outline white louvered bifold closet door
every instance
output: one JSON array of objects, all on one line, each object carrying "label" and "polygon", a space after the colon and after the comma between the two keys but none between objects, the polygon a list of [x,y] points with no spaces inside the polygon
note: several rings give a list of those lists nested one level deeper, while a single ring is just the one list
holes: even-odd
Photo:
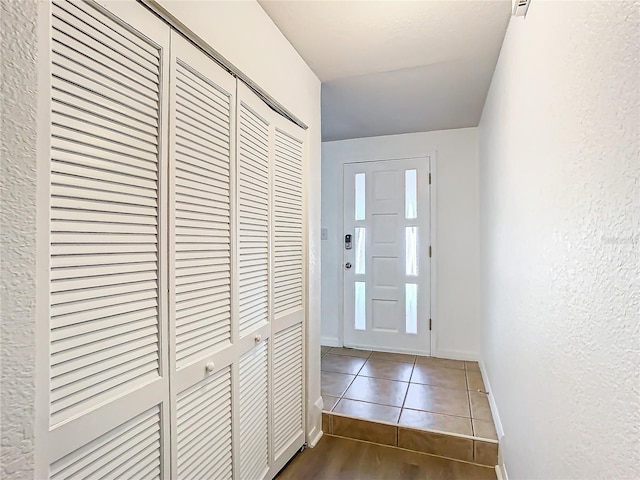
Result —
[{"label": "white louvered bifold closet door", "polygon": [[47,212],[50,230],[41,234],[50,272],[41,289],[47,310],[38,325],[39,351],[38,374],[45,385],[38,393],[37,478],[76,479],[215,479],[258,480],[273,478],[303,444],[305,407],[304,348],[304,272],[303,131],[276,113],[252,91],[136,1],[55,0],[42,8],[51,8],[51,77],[50,170]]},{"label": "white louvered bifold closet door", "polygon": [[167,225],[161,216],[167,194],[160,181],[166,174],[166,160],[162,146],[166,141],[167,118],[160,105],[166,102],[169,28],[135,3],[113,5],[121,21],[95,3],[54,0],[51,7],[50,237],[49,354],[48,434],[42,443],[39,471],[55,478],[157,478],[169,475],[165,444],[168,432],[168,394],[166,323],[166,303],[162,290],[167,288],[167,259],[162,247]]},{"label": "white louvered bifold closet door", "polygon": [[274,347],[272,362],[273,392],[273,426],[274,468],[282,468],[304,442],[304,425],[305,411],[304,400],[305,382],[304,367],[305,307],[304,284],[305,273],[304,204],[304,145],[305,131],[280,116],[275,116],[273,123],[273,157],[272,161],[273,223],[272,233],[273,255],[273,310],[272,335]]},{"label": "white louvered bifold closet door", "polygon": [[238,357],[233,340],[237,334],[237,326],[232,324],[232,192],[236,80],[178,34],[172,32],[170,113],[171,121],[170,181],[171,185],[170,215],[171,285],[170,299],[172,352],[172,420],[176,426],[172,438],[173,478],[184,480],[218,479],[233,478],[232,434],[233,364]]},{"label": "white louvered bifold closet door", "polygon": [[[240,412],[241,446],[240,454],[241,476],[245,463],[247,478],[270,478],[278,472],[304,443],[304,371],[303,220],[303,131],[273,111],[243,84],[238,83],[238,129],[237,134],[239,279],[240,349],[243,356],[240,365]],[[253,371],[268,370],[268,385],[263,386],[254,374],[243,373],[250,366]],[[268,422],[259,421],[262,417],[258,412],[269,411]]]},{"label": "white louvered bifold closet door", "polygon": [[268,475],[271,464],[270,431],[270,382],[271,332],[269,304],[270,276],[270,164],[271,152],[270,119],[273,113],[261,100],[242,83],[238,83],[237,116],[237,189],[238,269],[239,371],[238,405],[239,417],[239,472],[242,479],[261,479]]}]

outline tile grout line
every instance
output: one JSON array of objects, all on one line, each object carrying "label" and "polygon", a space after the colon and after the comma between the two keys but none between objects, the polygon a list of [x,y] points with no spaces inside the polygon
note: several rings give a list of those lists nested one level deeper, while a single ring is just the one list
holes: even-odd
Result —
[{"label": "tile grout line", "polygon": [[[465,361],[464,367],[465,365],[465,376],[467,387],[467,395],[469,403],[469,413],[472,429],[472,434],[475,438],[476,436],[476,429],[475,427],[473,415],[471,403],[471,397],[470,393],[471,393],[468,373],[469,371],[467,367],[467,363]],[[475,456],[475,447],[474,449],[474,458]]]},{"label": "tile grout line", "polygon": [[473,420],[474,420],[473,417],[471,403],[471,399],[470,392],[471,391],[467,390],[467,395],[469,403],[469,408],[470,420],[472,428],[472,433],[474,437],[476,436],[475,433],[475,428]]},{"label": "tile grout line", "polygon": [[[398,428],[399,430],[400,423],[400,419],[404,410],[407,396],[408,396],[408,392],[411,385],[411,382],[413,374],[417,360],[417,356],[418,355],[414,356],[414,360],[412,366],[411,374],[410,374],[406,392],[405,393],[397,421]],[[396,434],[399,435],[399,433]]]},{"label": "tile grout line", "polygon": [[[467,379],[467,395],[469,403],[469,408],[470,418],[472,429],[472,436],[476,438],[475,432],[475,428],[473,420],[470,391],[469,389],[467,372],[466,363],[465,364],[465,376]],[[472,442],[472,456],[474,463],[476,460],[476,442],[475,438]]]},{"label": "tile grout line", "polygon": [[357,377],[357,375],[355,375],[353,379],[352,379],[344,390],[339,397],[337,402],[334,405],[331,410],[332,413],[334,410],[338,405],[343,398],[344,400],[344,395],[353,383]]},{"label": "tile grout line", "polygon": [[[365,361],[362,365],[358,371],[359,372],[354,375],[354,377],[342,393],[338,398],[337,402],[334,405],[330,411],[330,412],[334,412],[334,409],[339,405],[340,401],[344,399],[344,395],[346,392],[348,390],[359,375],[359,373],[362,369],[370,357],[372,353],[371,351],[367,357],[366,357]],[[362,357],[353,357],[356,358],[364,358]],[[343,356],[348,356],[349,358],[348,354]],[[338,372],[332,372],[335,373],[340,373]],[[330,351],[326,352],[329,353]]]},{"label": "tile grout line", "polygon": [[[464,365],[465,379],[467,392],[467,396],[469,404],[469,416],[472,429],[471,428],[472,434],[472,436],[476,437],[475,426],[473,420],[472,409],[471,405],[470,388],[469,379],[467,365],[465,361]],[[475,456],[475,447],[474,449],[474,458]]]}]

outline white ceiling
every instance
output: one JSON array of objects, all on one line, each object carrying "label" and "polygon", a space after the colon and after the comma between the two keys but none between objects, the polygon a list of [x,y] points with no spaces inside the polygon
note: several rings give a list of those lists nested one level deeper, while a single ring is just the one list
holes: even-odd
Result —
[{"label": "white ceiling", "polygon": [[322,130],[323,141],[474,126],[478,124],[486,95],[510,16],[512,0],[385,1],[359,0],[343,1],[259,0],[260,4],[322,82]]}]

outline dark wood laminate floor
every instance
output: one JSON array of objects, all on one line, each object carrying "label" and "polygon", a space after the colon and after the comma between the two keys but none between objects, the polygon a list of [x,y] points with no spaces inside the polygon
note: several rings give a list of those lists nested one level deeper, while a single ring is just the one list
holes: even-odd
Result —
[{"label": "dark wood laminate floor", "polygon": [[315,448],[305,450],[297,455],[276,478],[282,480],[407,480],[419,479],[440,480],[496,480],[495,469],[470,464],[360,441],[327,435],[325,435]]}]

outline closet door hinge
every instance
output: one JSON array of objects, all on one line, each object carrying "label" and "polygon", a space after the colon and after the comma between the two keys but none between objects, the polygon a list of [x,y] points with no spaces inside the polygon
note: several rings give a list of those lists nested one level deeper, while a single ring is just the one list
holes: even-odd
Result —
[{"label": "closet door hinge", "polygon": [[431,173],[429,173],[429,184],[430,186],[432,182]]},{"label": "closet door hinge", "polygon": [[432,328],[432,320],[430,317],[429,322],[429,329],[431,332]]},{"label": "closet door hinge", "polygon": [[429,246],[429,256],[431,259],[432,255],[432,248],[433,247]]}]

